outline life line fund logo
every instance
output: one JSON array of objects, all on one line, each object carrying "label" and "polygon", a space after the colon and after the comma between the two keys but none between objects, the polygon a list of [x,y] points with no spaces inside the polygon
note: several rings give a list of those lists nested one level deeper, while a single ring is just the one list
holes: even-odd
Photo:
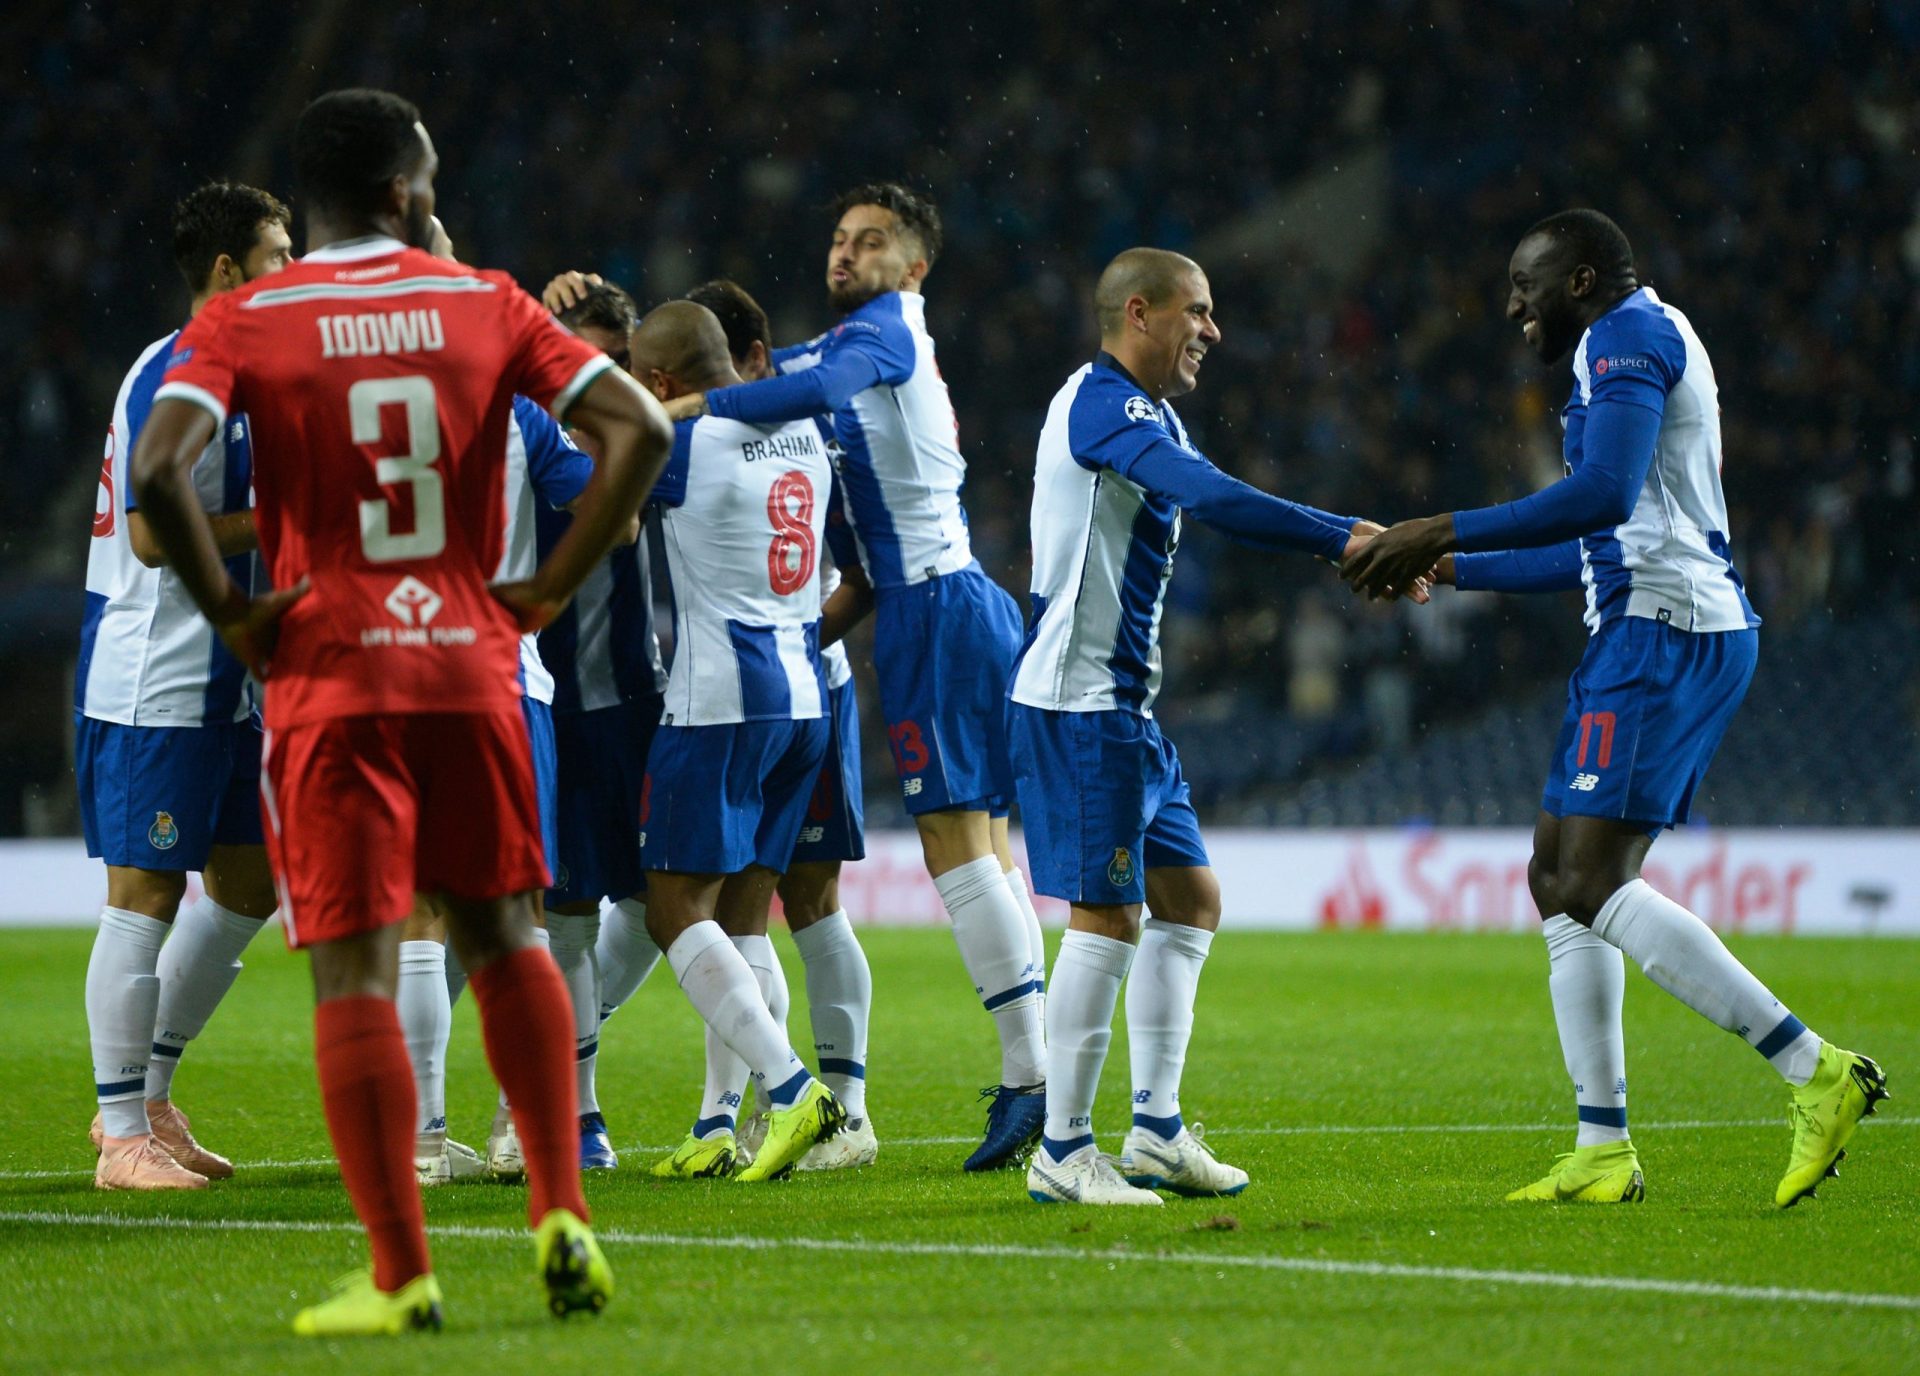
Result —
[{"label": "life line fund logo", "polygon": [[384,606],[398,624],[362,628],[360,636],[362,646],[418,646],[471,645],[477,642],[478,634],[473,626],[450,627],[432,624],[445,605],[443,597],[412,574],[407,575],[396,584],[384,600]]}]

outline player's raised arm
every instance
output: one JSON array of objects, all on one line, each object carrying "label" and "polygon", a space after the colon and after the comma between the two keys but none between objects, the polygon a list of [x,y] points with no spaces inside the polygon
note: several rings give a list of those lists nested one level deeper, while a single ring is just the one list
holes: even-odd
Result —
[{"label": "player's raised arm", "polygon": [[841,327],[845,332],[831,352],[824,353],[817,367],[674,400],[667,412],[676,420],[710,414],[760,424],[806,419],[844,407],[856,394],[881,382],[900,383],[911,374],[913,361],[911,341],[892,337],[892,333],[867,321],[850,321]]},{"label": "player's raised arm", "polygon": [[264,675],[278,616],[305,591],[304,584],[251,599],[227,571],[213,526],[192,485],[192,468],[218,428],[219,420],[208,408],[176,397],[158,398],[140,434],[131,461],[133,488],[162,561],[172,567],[193,599],[231,651],[256,674]]}]

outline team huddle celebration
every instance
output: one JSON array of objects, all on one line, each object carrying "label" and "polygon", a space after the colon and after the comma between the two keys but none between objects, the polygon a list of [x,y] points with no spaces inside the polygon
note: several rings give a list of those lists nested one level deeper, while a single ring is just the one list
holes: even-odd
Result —
[{"label": "team huddle celebration", "polygon": [[[1758,665],[1761,628],[1731,554],[1712,343],[1642,278],[1627,231],[1600,209],[1565,207],[1524,228],[1493,291],[1563,405],[1564,477],[1515,502],[1433,514],[1328,512],[1236,479],[1200,450],[1175,411],[1236,325],[1194,257],[1147,244],[1110,256],[1081,310],[1100,341],[1092,356],[1024,360],[1062,379],[1029,450],[1031,582],[1019,600],[981,568],[968,533],[966,445],[938,361],[941,209],[907,180],[850,185],[797,235],[826,261],[816,334],[780,341],[747,282],[719,278],[663,301],[599,263],[562,264],[535,292],[467,262],[436,212],[436,172],[468,155],[401,95],[355,87],[315,98],[286,131],[294,184],[180,186],[171,242],[190,317],[131,360],[112,412],[91,539],[76,686],[76,771],[88,852],[106,865],[106,899],[84,978],[101,1191],[246,1191],[248,1162],[221,1154],[223,1104],[193,1091],[193,1051],[270,918],[310,961],[319,1100],[371,1264],[292,1317],[296,1334],[325,1338],[442,1327],[423,1192],[472,1177],[523,1187],[540,1285],[556,1317],[621,1304],[588,1204],[601,1171],[802,1194],[831,1173],[888,1170],[887,1063],[868,1064],[876,982],[840,880],[864,858],[861,718],[882,721],[904,806],[999,1061],[951,1088],[954,1121],[977,1135],[943,1169],[987,1174],[1036,1205],[1195,1207],[1275,1186],[1182,1118],[1183,1072],[1208,1043],[1204,980],[1224,901],[1175,743],[1161,732],[1162,624],[1185,520],[1237,541],[1248,564],[1303,558],[1360,604],[1457,596],[1584,591],[1586,633],[1557,737],[1533,742],[1544,779],[1526,884],[1543,924],[1552,1015],[1573,1091],[1564,1150],[1527,1179],[1485,1179],[1488,1207],[1639,1203],[1649,1188],[1627,1114],[1626,959],[1682,1007],[1747,1044],[1782,1082],[1776,1172],[1750,1192],[1784,1210],[1815,1194],[1888,1087],[1847,1026],[1811,1027],[1692,911],[1641,877],[1653,841],[1685,822]],[[697,1013],[705,1044],[649,1048],[652,1060],[705,1065],[672,1150],[619,1149],[598,1089],[603,1029],[650,983]],[[499,1095],[491,1123],[449,1120],[449,1044],[461,999],[472,1000]],[[1093,1121],[1116,1020],[1123,1020],[1131,1120]],[[869,620],[877,700],[860,702],[845,637]],[[1062,901],[1070,916],[1050,961],[1034,896]],[[805,1018],[795,1016],[777,942],[788,940],[804,974]]]}]

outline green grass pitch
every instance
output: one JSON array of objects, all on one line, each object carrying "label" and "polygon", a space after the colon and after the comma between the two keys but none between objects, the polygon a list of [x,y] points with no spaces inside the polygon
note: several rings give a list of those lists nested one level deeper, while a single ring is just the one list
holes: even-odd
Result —
[{"label": "green grass pitch", "polygon": [[[463,1182],[427,1197],[448,1326],[440,1336],[330,1346],[292,1338],[289,1317],[365,1254],[329,1155],[314,1081],[306,963],[266,935],[208,1033],[189,1050],[175,1088],[205,1142],[241,1163],[238,1178],[191,1197],[137,1197],[91,1190],[89,1073],[81,995],[89,932],[0,932],[9,1050],[0,1060],[0,1257],[10,1282],[0,1316],[0,1371],[201,1371],[836,1371],[995,1372],[1260,1371],[1892,1371],[1920,1369],[1920,1132],[1920,943],[1749,939],[1735,948],[1810,1025],[1882,1060],[1896,1097],[1862,1127],[1839,1180],[1785,1214],[1769,1203],[1788,1148],[1784,1088],[1754,1054],[1632,975],[1627,1010],[1635,1137],[1647,1174],[1647,1202],[1630,1207],[1506,1206],[1500,1195],[1540,1174],[1571,1140],[1569,1095],[1550,1018],[1538,940],[1477,935],[1257,934],[1226,931],[1213,948],[1185,1083],[1185,1115],[1254,1180],[1240,1198],[1113,1212],[1031,1204],[1018,1174],[967,1177],[957,1169],[983,1122],[973,1092],[998,1070],[990,1025],[973,1004],[949,936],[940,930],[863,932],[876,978],[870,1104],[883,1146],[875,1168],[766,1186],[654,1182],[644,1168],[693,1118],[701,1073],[695,1019],[664,969],[605,1030],[600,1092],[623,1165],[587,1185],[620,1289],[606,1315],[558,1324],[542,1311],[520,1188]],[[456,1010],[449,1097],[455,1137],[483,1139],[493,1096],[468,998]],[[1116,1150],[1129,1113],[1124,1029],[1117,1031],[1095,1120],[1104,1146]],[[795,993],[794,1040],[807,1046],[803,978],[789,943],[776,934]]]}]

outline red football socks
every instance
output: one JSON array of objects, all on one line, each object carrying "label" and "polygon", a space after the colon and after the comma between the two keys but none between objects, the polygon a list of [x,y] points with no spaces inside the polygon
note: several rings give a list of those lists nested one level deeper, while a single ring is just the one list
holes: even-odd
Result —
[{"label": "red football socks", "polygon": [[574,1067],[575,1042],[568,989],[547,951],[531,945],[469,973],[469,984],[477,1000],[489,1063],[509,1102],[527,1166],[530,1221],[535,1225],[552,1208],[566,1208],[584,1220],[588,1215],[580,1184],[579,1144]]},{"label": "red football socks", "polygon": [[379,997],[357,996],[322,1001],[315,1009],[316,1057],[325,1113],[347,1191],[371,1241],[376,1287],[390,1294],[430,1269],[421,1198],[412,1161],[417,1106],[411,1066],[394,1002]]}]

